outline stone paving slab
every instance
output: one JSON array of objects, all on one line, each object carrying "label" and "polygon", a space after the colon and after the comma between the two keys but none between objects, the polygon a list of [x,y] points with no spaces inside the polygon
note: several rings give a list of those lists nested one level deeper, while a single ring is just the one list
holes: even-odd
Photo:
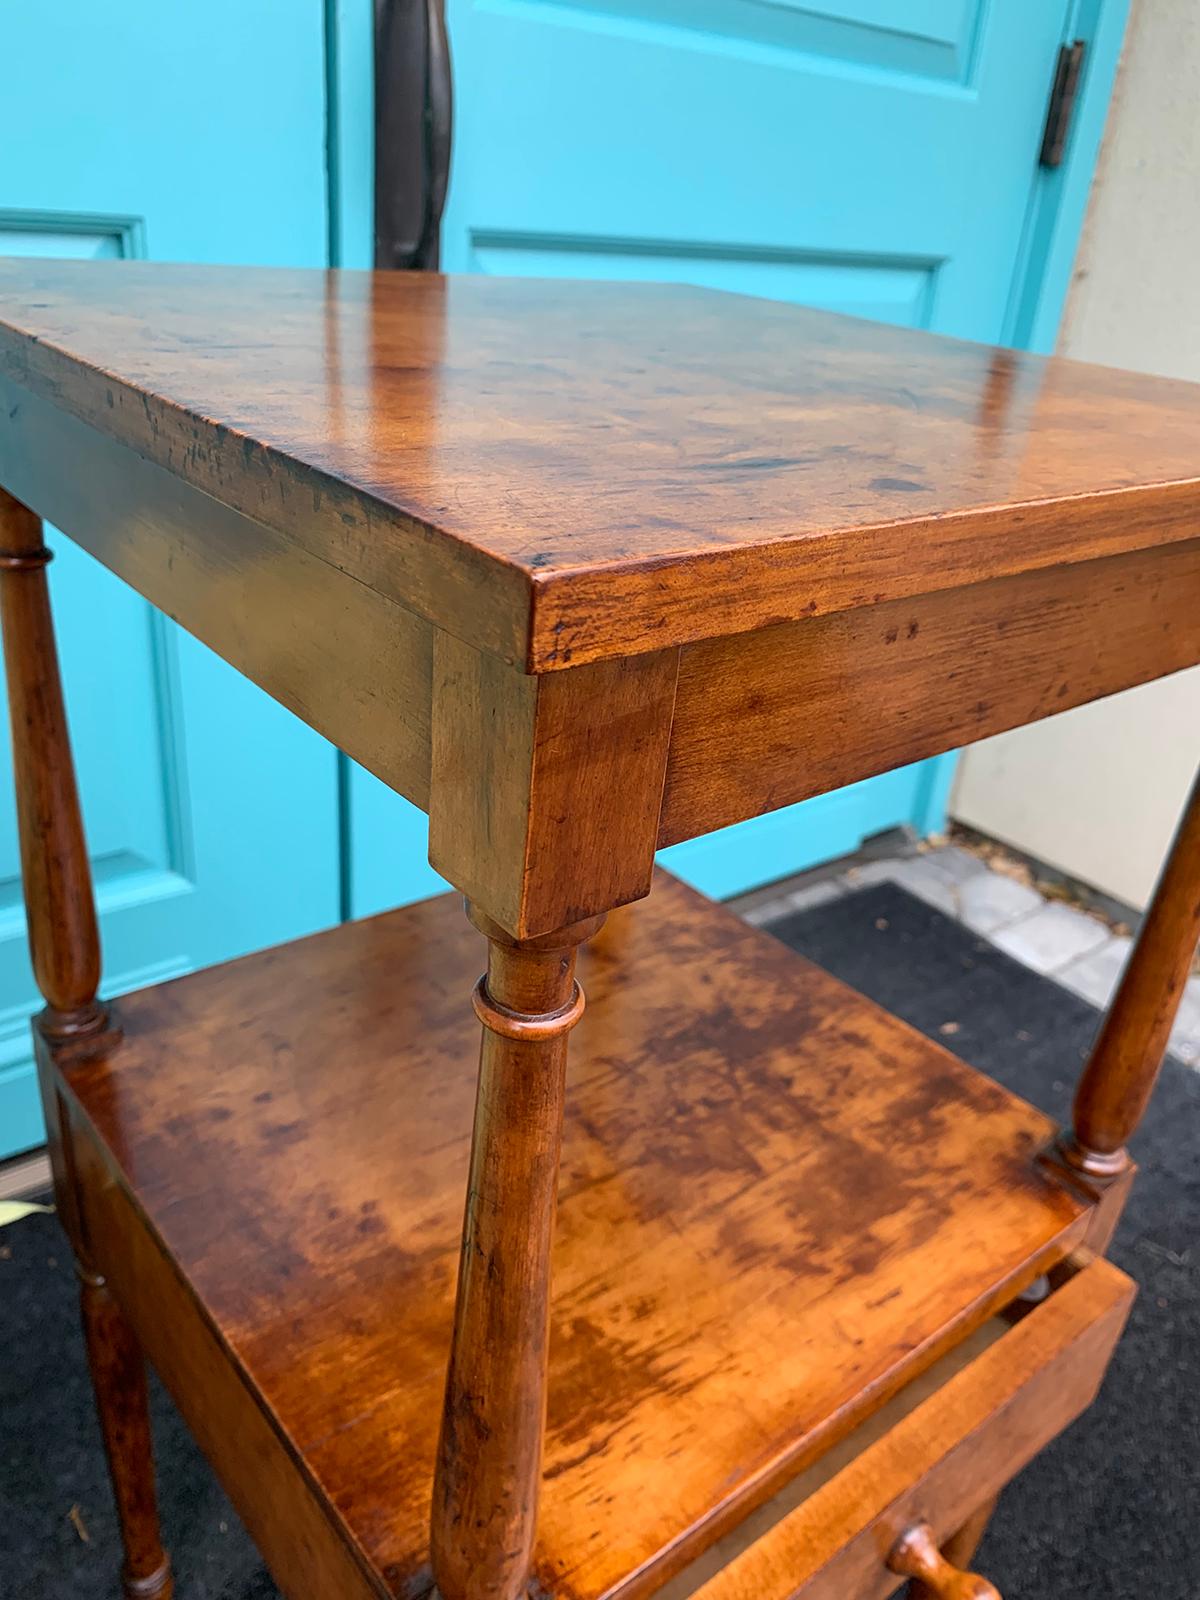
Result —
[{"label": "stone paving slab", "polygon": [[986,868],[983,872],[961,884],[959,890],[959,917],[962,922],[977,933],[989,935],[1040,907],[1044,898],[1031,886]]},{"label": "stone paving slab", "polygon": [[1099,1007],[1108,1006],[1132,946],[1132,938],[1114,936],[1094,951],[1072,963],[1059,974],[1060,981],[1077,993]]},{"label": "stone paving slab", "polygon": [[1059,902],[1044,901],[1040,906],[1014,921],[996,930],[991,936],[993,944],[1027,966],[1046,975],[1057,975],[1077,960],[1095,951],[1110,938],[1106,924],[1082,911]]}]

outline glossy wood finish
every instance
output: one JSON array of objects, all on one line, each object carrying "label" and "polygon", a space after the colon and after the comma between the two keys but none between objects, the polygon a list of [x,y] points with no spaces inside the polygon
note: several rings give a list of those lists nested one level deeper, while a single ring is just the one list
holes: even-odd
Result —
[{"label": "glossy wood finish", "polygon": [[[1197,544],[1185,544],[832,616],[690,647],[681,656],[660,833],[664,844],[1044,715],[1200,660]],[[11,384],[0,383],[0,405],[17,415],[0,434],[0,478],[27,491],[41,484],[46,514],[284,703],[417,804],[430,811],[434,631],[429,624],[205,495]],[[448,821],[478,819],[469,788],[446,787],[433,819],[438,868],[466,890],[480,875],[465,853],[473,835]],[[528,740],[537,692],[498,663],[492,669],[496,703],[519,715]],[[489,669],[479,653],[442,634],[444,711],[456,654]],[[463,760],[465,732],[442,723],[442,761]],[[507,872],[511,880],[528,860],[523,820],[517,820]],[[896,713],[883,721],[868,712],[878,682],[888,683]],[[659,805],[646,762],[645,813]],[[321,627],[298,632],[296,618],[319,615]],[[638,831],[629,817],[620,838],[629,846]],[[481,860],[502,871],[496,852],[481,849]],[[77,465],[71,474],[56,470],[64,457]],[[628,882],[645,882],[643,863]],[[626,816],[634,792],[625,780]]]},{"label": "glossy wood finish", "polygon": [[1194,536],[1200,496],[1194,452],[1200,397],[1193,386],[997,350],[769,302],[671,286],[180,267],[135,263],[5,262],[0,269],[0,370],[14,382],[460,638],[539,673]]},{"label": "glossy wood finish", "polygon": [[[1129,1303],[1126,1279],[1079,1256],[1105,1244],[1132,1178],[1116,1152],[1143,1107],[1168,1009],[1152,980],[1179,981],[1194,920],[1200,827],[1194,807],[1080,1097],[1076,1143],[1064,1154],[1048,1121],[863,999],[667,879],[641,910],[615,914],[579,958],[592,1000],[568,1069],[565,1034],[580,1018],[571,953],[610,910],[648,891],[655,848],[1200,660],[1199,390],[687,289],[0,262],[0,478],[218,651],[430,812],[432,861],[469,896],[492,953],[469,1020],[478,939],[449,902],[433,902],[127,997],[110,1025],[94,1002],[99,963],[34,519],[5,499],[0,567],[35,955],[52,1005],[38,1042],[65,1217],[89,1274],[99,1390],[136,1579],[162,1585],[138,1387],[104,1351],[145,1343],[292,1600],[424,1599],[434,1581],[444,1600],[639,1600],[802,1481],[811,1489],[700,1588],[705,1600],[882,1600],[896,1580],[885,1559],[907,1527],[930,1523],[900,1554],[935,1595],[986,1594],[936,1542],[972,1538],[979,1509],[1093,1394]],[[1055,1287],[1047,1303],[976,1350],[988,1319],[1045,1271]]]},{"label": "glossy wood finish", "polygon": [[220,1480],[276,1581],[289,1600],[377,1600],[394,1594],[353,1542],[312,1473],[298,1457],[295,1447],[262,1407],[244,1371],[142,1217],[106,1151],[89,1135],[77,1112],[71,1134],[81,1202],[92,1236],[100,1242],[107,1282],[140,1335],[140,1341],[156,1371],[184,1407],[190,1431],[218,1471]]},{"label": "glossy wood finish", "polygon": [[[1089,1203],[1041,1173],[1036,1157],[1054,1131],[1043,1117],[771,939],[664,876],[647,902],[615,914],[579,956],[588,1007],[572,1036],[558,1220],[553,1247],[548,1421],[535,1575],[550,1593],[571,1597],[642,1594],[728,1528],[1084,1236]],[[118,1003],[123,1042],[66,1067],[67,1092],[106,1153],[85,1184],[104,1272],[132,1303],[135,1322],[201,1437],[212,1436],[208,1378],[179,1361],[196,1336],[176,1334],[157,1280],[179,1273],[198,1318],[230,1351],[249,1396],[315,1485],[346,1546],[396,1595],[428,1584],[430,1489],[446,1370],[478,1058],[477,1028],[464,1001],[479,970],[478,938],[448,896],[130,996]],[[241,1465],[225,1478],[257,1537],[268,1511]],[[152,1230],[132,1272],[126,1260],[137,1214]]]},{"label": "glossy wood finish", "polygon": [[[25,265],[0,266],[0,477],[257,682],[431,814],[434,864],[517,936],[537,935],[645,892],[654,838],[668,844],[1200,661],[1196,527],[1170,508],[1198,499],[1185,468],[1195,397],[1188,386],[1021,358],[799,310],[688,290],[606,286],[160,268]],[[780,428],[803,437],[803,449],[748,456],[747,429],[769,443]],[[554,377],[584,341],[590,361],[565,403]],[[478,434],[491,395],[503,396],[507,424],[489,444]],[[534,641],[546,605],[584,610],[550,625],[555,643]],[[870,711],[879,682],[888,683],[896,713],[882,720]],[[245,371],[245,319],[255,313],[254,371]],[[615,371],[633,398],[613,412]],[[544,518],[555,516],[562,538],[538,539]]]},{"label": "glossy wood finish", "polygon": [[885,1564],[897,1538],[916,1522],[929,1521],[937,1538],[945,1539],[1092,1402],[1135,1295],[1133,1282],[1107,1262],[1093,1261],[906,1411],[881,1436],[864,1439],[832,1473],[815,1473],[811,1491],[694,1593],[695,1600],[888,1600],[896,1591],[896,1576]]},{"label": "glossy wood finish", "polygon": [[1131,1164],[1126,1145],[1139,1123],[1153,1091],[1200,939],[1200,773],[1187,801],[1161,876],[1128,963],[1085,1068],[1075,1097],[1073,1134],[1064,1140],[1063,1153],[1067,1161],[1092,1176],[1110,1180]]}]

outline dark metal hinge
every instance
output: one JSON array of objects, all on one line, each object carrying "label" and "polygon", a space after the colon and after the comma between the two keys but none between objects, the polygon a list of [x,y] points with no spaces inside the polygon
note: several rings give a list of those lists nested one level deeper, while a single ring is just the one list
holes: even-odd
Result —
[{"label": "dark metal hinge", "polygon": [[1060,47],[1047,114],[1039,159],[1042,166],[1055,169],[1061,164],[1068,138],[1079,86],[1086,46],[1083,40],[1076,40]]}]

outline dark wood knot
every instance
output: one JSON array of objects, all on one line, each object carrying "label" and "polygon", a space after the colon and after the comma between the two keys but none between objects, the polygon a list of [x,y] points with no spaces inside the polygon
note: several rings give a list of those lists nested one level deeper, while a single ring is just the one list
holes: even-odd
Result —
[{"label": "dark wood knot", "polygon": [[488,992],[486,974],[477,981],[472,997],[474,1010],[481,1023],[493,1033],[512,1040],[530,1042],[546,1040],[568,1032],[578,1021],[584,1012],[585,998],[579,983],[574,981],[572,997],[565,1005],[553,1011],[542,1013],[527,1013],[516,1011],[494,1000]]},{"label": "dark wood knot", "polygon": [[53,551],[44,545],[36,550],[22,553],[0,552],[0,571],[35,571],[45,567],[53,558]]}]

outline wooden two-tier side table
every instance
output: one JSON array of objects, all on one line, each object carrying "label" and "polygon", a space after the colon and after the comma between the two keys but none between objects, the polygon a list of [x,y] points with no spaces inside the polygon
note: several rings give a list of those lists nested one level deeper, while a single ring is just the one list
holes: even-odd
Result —
[{"label": "wooden two-tier side table", "polygon": [[[124,1594],[165,1596],[173,1582],[157,1529],[142,1352],[156,1365],[290,1600],[517,1600],[528,1593],[563,1600],[881,1600],[903,1582],[943,1600],[996,1595],[964,1569],[1000,1488],[1095,1395],[1133,1291],[1103,1254],[1133,1176],[1126,1146],[1148,1098],[1196,942],[1200,912],[1200,800],[1193,798],[1065,1131],[877,1006],[663,874],[651,892],[656,849],[1200,662],[1200,390],[691,288],[103,264],[0,264],[0,585],[32,958],[46,1007],[34,1024],[61,1211],[79,1260],[88,1345],[125,1543]],[[430,815],[430,859],[468,902],[442,897],[107,1002],[51,629],[41,518],[55,524],[217,652]]]}]

